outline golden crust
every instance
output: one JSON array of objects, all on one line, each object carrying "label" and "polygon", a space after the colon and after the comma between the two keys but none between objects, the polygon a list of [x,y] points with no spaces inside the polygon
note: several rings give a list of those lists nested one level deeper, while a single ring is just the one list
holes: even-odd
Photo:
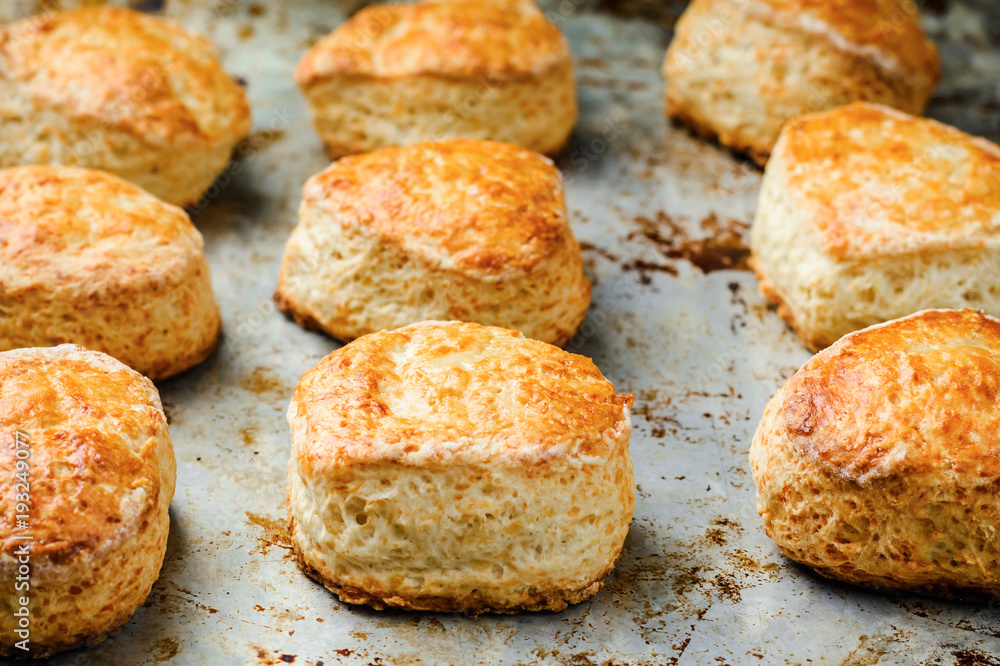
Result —
[{"label": "golden crust", "polygon": [[[300,378],[287,413],[293,428],[308,431],[307,450],[300,452],[305,477],[321,474],[326,470],[374,463],[416,464],[422,461],[479,463],[507,459],[527,461],[551,459],[555,455],[593,457],[608,456],[612,445],[609,437],[627,427],[622,413],[634,402],[631,395],[619,395],[589,359],[525,337],[514,331],[462,322],[427,322],[367,335],[332,353]],[[449,447],[448,442],[464,442],[463,447]]]},{"label": "golden crust", "polygon": [[750,3],[751,11],[783,26],[797,29],[828,41],[833,46],[864,57],[888,73],[921,80],[924,85],[934,85],[940,76],[940,57],[934,43],[927,38],[920,24],[920,14],[917,4],[912,0],[764,0]]},{"label": "golden crust", "polygon": [[[0,466],[11,472],[0,478],[0,554],[0,628],[4,637],[0,654],[21,654],[13,648],[13,613],[18,595],[28,595],[32,606],[30,655],[38,658],[58,651],[95,643],[120,630],[144,600],[158,574],[166,547],[169,504],[174,492],[176,468],[165,417],[154,385],[147,379],[108,356],[71,345],[42,349],[23,349],[0,353]],[[30,510],[27,530],[16,528],[16,485],[24,482],[13,475],[18,448],[17,432],[23,433],[29,455]],[[16,536],[30,533],[31,590],[14,592],[13,582],[17,561],[9,555],[24,543]]]},{"label": "golden crust", "polygon": [[70,341],[106,352],[156,380],[180,372],[203,360],[216,346],[221,321],[214,300],[201,236],[182,209],[165,203],[131,184],[104,172],[55,166],[29,166],[0,170],[0,349],[51,345]]},{"label": "golden crust", "polygon": [[503,329],[458,322],[428,322],[365,336],[327,357],[300,379],[287,414],[293,442],[286,489],[289,526],[296,556],[305,571],[350,604],[469,613],[562,609],[595,593],[621,553],[634,508],[634,479],[629,451],[631,395],[619,395],[589,360]]},{"label": "golden crust", "polygon": [[[108,542],[110,524],[139,524],[155,508],[161,490],[156,447],[148,447],[166,426],[156,390],[149,380],[98,353],[69,345],[50,349],[27,349],[0,353],[0,434],[6,469],[13,469],[15,430],[20,429],[32,438],[31,465],[33,518],[30,532],[35,540],[33,552],[57,563],[82,554],[119,545],[121,541]],[[14,548],[13,474],[0,478],[0,500],[4,553]],[[123,505],[122,497],[144,488],[144,501],[136,505]],[[80,461],[67,470],[61,470],[57,462]],[[123,540],[129,535],[112,530],[110,536]]]},{"label": "golden crust", "polygon": [[305,88],[339,75],[391,78],[425,75],[461,78],[482,78],[497,81],[537,76],[570,59],[569,47],[561,33],[532,2],[452,1],[446,2],[421,2],[410,4],[389,4],[365,8],[314,46],[298,65],[295,75],[297,83]]},{"label": "golden crust", "polygon": [[906,590],[950,598],[971,599],[995,596],[1000,587],[1000,549],[996,545],[995,527],[1000,518],[1000,465],[995,454],[1000,447],[1000,320],[974,310],[931,310],[849,334],[803,366],[768,403],[751,446],[750,459],[758,496],[757,504],[767,532],[786,556],[809,566],[824,576],[883,589]]},{"label": "golden crust", "polygon": [[868,260],[915,250],[930,252],[980,247],[1000,230],[1000,146],[937,122],[873,104],[856,103],[830,111],[798,118],[787,123],[775,151],[781,153],[788,170],[786,187],[795,209],[803,213],[834,260]]},{"label": "golden crust", "polygon": [[694,0],[681,16],[662,67],[668,84],[665,95],[667,115],[739,152],[745,152],[760,165],[766,163],[785,122],[798,116],[862,100],[886,104],[913,113],[922,113],[940,75],[940,62],[934,45],[923,35],[916,7],[901,0],[842,0],[830,3],[790,0]]},{"label": "golden crust", "polygon": [[303,189],[303,204],[332,212],[367,228],[390,243],[401,245],[433,264],[440,264],[461,271],[495,273],[530,270],[565,244],[567,235],[572,235],[568,227],[561,174],[548,158],[511,144],[458,139],[439,142],[425,142],[341,159],[308,181]]},{"label": "golden crust", "polygon": [[974,310],[930,310],[849,334],[815,357],[790,379],[783,391],[783,425],[794,445],[805,455],[851,480],[866,484],[874,478],[920,475],[947,465],[957,473],[982,478],[1000,478],[1000,410],[996,409],[1000,395],[1000,320]]},{"label": "golden crust", "polygon": [[70,121],[83,123],[98,119],[105,128],[128,133],[155,145],[234,142],[246,135],[250,127],[249,105],[241,87],[219,67],[217,49],[205,38],[188,33],[173,21],[122,8],[92,7],[31,18],[9,25],[0,32],[0,81],[24,85],[37,108],[56,109]]},{"label": "golden crust", "polygon": [[585,316],[592,288],[583,271],[582,254],[567,219],[561,176],[550,160],[515,145],[469,140],[452,140],[417,144],[342,159],[305,183],[299,224],[287,243],[274,301],[302,325],[317,328],[345,341],[379,330],[391,329],[429,319],[470,321],[519,330],[527,336],[557,345],[570,339]]}]

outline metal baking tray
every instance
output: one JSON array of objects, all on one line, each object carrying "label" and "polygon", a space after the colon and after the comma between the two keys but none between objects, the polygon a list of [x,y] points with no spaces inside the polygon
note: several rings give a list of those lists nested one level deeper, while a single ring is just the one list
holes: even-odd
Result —
[{"label": "metal baking tray", "polygon": [[[754,278],[745,269],[747,231],[754,213],[761,172],[748,163],[669,124],[663,119],[661,61],[684,3],[667,0],[542,0],[542,6],[569,37],[576,62],[582,116],[571,143],[557,162],[565,172],[569,209],[596,290],[587,320],[569,348],[591,357],[620,391],[636,395],[631,446],[638,490],[635,516],[622,558],[597,597],[562,612],[469,618],[443,614],[377,611],[345,605],[299,571],[291,557],[284,529],[284,488],[290,440],[283,413],[299,376],[339,344],[285,320],[271,302],[284,242],[294,225],[302,182],[328,164],[291,77],[295,64],[307,48],[364,2],[170,0],[153,8],[212,38],[224,51],[226,67],[245,83],[254,108],[255,131],[192,217],[203,234],[225,323],[221,349],[200,367],[159,385],[179,463],[166,563],[148,601],[122,633],[93,648],[56,656],[51,664],[461,664],[1000,664],[1000,603],[972,605],[872,593],[827,581],[782,558],[761,529],[747,457],[749,443],[765,402],[809,355],[759,296]],[[927,28],[942,48],[946,72],[930,114],[974,133],[1000,140],[1000,20],[995,0],[921,2]]]}]

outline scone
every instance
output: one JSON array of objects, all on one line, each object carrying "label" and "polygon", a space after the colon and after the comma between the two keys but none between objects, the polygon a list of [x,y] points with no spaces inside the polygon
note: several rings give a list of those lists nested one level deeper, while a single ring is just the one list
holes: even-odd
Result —
[{"label": "scone", "polygon": [[792,118],[862,100],[883,104],[914,114],[922,113],[940,76],[940,59],[934,44],[925,36],[916,4],[910,0],[694,0],[679,20],[662,69],[667,82],[666,113],[702,133],[762,164],[766,163],[783,125]]},{"label": "scone", "polygon": [[202,362],[216,348],[221,322],[213,294],[201,235],[181,208],[166,204],[133,185],[104,172],[56,166],[29,166],[0,170],[0,350],[74,343],[109,354],[154,380],[163,379]]},{"label": "scone", "polygon": [[171,204],[186,205],[195,203],[227,165],[232,149],[250,130],[249,106],[242,88],[219,66],[217,49],[204,38],[186,33],[178,23],[122,8],[96,7],[45,15],[19,21],[0,30],[0,167],[34,164],[60,164],[105,170],[132,182]]},{"label": "scone", "polygon": [[300,62],[294,75],[308,102],[314,123],[331,157],[430,140],[459,137],[515,143],[541,153],[554,154],[565,145],[578,116],[571,54],[563,35],[530,0],[446,0],[367,7],[315,45]]},{"label": "scone", "polygon": [[996,596],[1000,591],[1000,543],[996,533],[1000,512],[1000,320],[969,309],[926,311],[850,334],[806,363],[767,405],[749,454],[758,494],[757,506],[768,533],[786,556],[830,578],[879,588],[909,590],[949,597]]},{"label": "scone", "polygon": [[293,440],[287,487],[288,519],[294,552],[304,571],[349,603],[432,611],[512,613],[523,610],[559,610],[595,595],[621,552],[634,508],[634,481],[629,449],[631,395],[618,395],[590,360],[504,329],[459,322],[428,322],[365,336],[328,356],[300,379],[287,414]]},{"label": "scone", "polygon": [[303,325],[320,329],[346,342],[368,333],[432,319],[457,319],[519,330],[529,337],[554,344],[568,342],[583,319],[590,301],[591,285],[583,273],[581,251],[568,223],[560,173],[548,159],[514,145],[468,140],[451,140],[387,149],[340,160],[305,184],[299,224],[287,243],[275,298],[280,308]]},{"label": "scone", "polygon": [[849,332],[924,309],[973,307],[1000,315],[1000,147],[930,120],[912,117],[884,107],[860,103],[791,121],[786,127],[765,172],[756,218],[751,229],[752,263],[766,297],[779,305],[779,312],[812,350],[823,348]]},{"label": "scone", "polygon": [[176,472],[174,453],[158,394],[152,382],[108,356],[73,345],[0,352],[0,487],[0,655],[38,658],[66,649],[92,645],[121,630],[148,595],[159,574],[166,547],[169,523],[168,508],[174,492]]},{"label": "scone", "polygon": [[33,16],[45,15],[64,10],[105,5],[109,5],[121,7],[134,7],[143,4],[143,0],[4,0],[0,5],[0,23],[6,24],[26,17]]}]

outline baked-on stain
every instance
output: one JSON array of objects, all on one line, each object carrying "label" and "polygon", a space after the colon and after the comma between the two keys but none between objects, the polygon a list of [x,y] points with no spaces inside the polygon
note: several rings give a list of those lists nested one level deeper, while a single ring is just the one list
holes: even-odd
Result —
[{"label": "baked-on stain", "polygon": [[[749,228],[748,224],[732,218],[722,223],[714,212],[700,221],[700,228],[709,235],[701,238],[690,238],[686,229],[663,211],[658,211],[654,217],[636,216],[633,220],[640,228],[628,234],[626,241],[641,237],[652,243],[663,256],[669,259],[683,259],[705,274],[721,270],[749,271],[748,261],[750,253],[746,238]],[[623,270],[637,270],[644,274],[655,270],[677,275],[675,267],[640,261],[633,261],[623,266]]]},{"label": "baked-on stain", "polygon": [[245,512],[247,523],[261,529],[262,533],[258,537],[258,545],[251,551],[251,555],[257,553],[265,556],[269,554],[271,548],[276,547],[286,550],[285,557],[291,557],[291,543],[286,524],[283,520],[278,520],[250,512]]},{"label": "baked-on stain", "polygon": [[932,664],[954,664],[954,666],[1000,666],[1000,657],[989,654],[977,649],[960,649],[957,645],[951,644],[941,646],[950,651],[953,661],[947,662],[943,662],[939,655]]},{"label": "baked-on stain", "polygon": [[[273,654],[267,649],[254,645],[250,645],[250,649],[255,653],[255,662],[260,666],[283,666],[286,664],[300,664],[303,666],[324,666],[325,661],[321,660],[309,661],[310,660],[301,661],[298,655],[286,653],[279,650],[274,651]],[[341,651],[337,650],[333,651],[339,654]]]},{"label": "baked-on stain", "polygon": [[257,366],[250,374],[245,376],[240,379],[240,386],[244,389],[257,395],[268,394],[287,394],[291,393],[290,387],[287,385],[282,377],[269,368],[264,366]]},{"label": "baked-on stain", "polygon": [[160,663],[169,661],[179,653],[179,643],[177,639],[173,637],[167,637],[157,641],[153,646],[150,655],[155,663]]},{"label": "baked-on stain", "polygon": [[[285,134],[284,130],[274,129],[264,129],[252,133],[237,145],[234,151],[236,157],[247,157],[262,152],[282,138]],[[248,37],[252,35],[252,28],[250,33],[246,35]]]},{"label": "baked-on stain", "polygon": [[659,24],[665,28],[672,29],[688,4],[687,0],[600,0],[598,4],[598,10],[623,18],[634,19],[641,19]]}]

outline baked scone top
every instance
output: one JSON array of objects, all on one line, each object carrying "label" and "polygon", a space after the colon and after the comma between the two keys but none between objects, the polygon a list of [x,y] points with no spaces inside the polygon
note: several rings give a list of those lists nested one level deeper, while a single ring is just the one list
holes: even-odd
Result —
[{"label": "baked scone top", "polygon": [[451,0],[408,4],[394,3],[365,8],[314,46],[298,64],[295,81],[301,86],[313,85],[335,75],[348,75],[390,78],[424,75],[461,78],[480,77],[491,80],[515,79],[541,74],[570,58],[569,47],[563,35],[530,0],[485,1],[481,0]]},{"label": "baked scone top", "polygon": [[300,379],[288,411],[301,472],[314,473],[361,464],[510,463],[529,466],[569,457],[580,459],[607,458],[628,423],[626,414],[634,399],[629,395],[619,395],[590,360],[506,329],[459,322],[427,322],[367,335],[330,354]]},{"label": "baked scone top", "polygon": [[[43,555],[57,565],[99,550],[113,549],[137,530],[157,505],[160,483],[156,435],[166,427],[160,401],[152,382],[110,357],[72,344],[57,347],[21,349],[0,353],[0,470],[0,545],[7,554],[22,542],[13,537],[22,532],[33,536],[32,556]],[[29,448],[30,513],[28,530],[15,531],[17,510],[16,491],[16,433],[19,429],[26,434]]]},{"label": "baked scone top", "polygon": [[219,66],[217,49],[206,38],[188,33],[173,21],[122,8],[92,7],[25,19],[0,30],[0,81],[16,82],[27,87],[32,99],[81,122],[97,120],[106,126],[135,136],[156,145],[181,140],[209,143],[241,139],[250,129],[250,109],[242,88]]},{"label": "baked scone top", "polygon": [[50,291],[67,290],[79,293],[94,293],[107,288],[120,288],[133,281],[157,279],[166,285],[170,275],[202,255],[203,239],[183,209],[163,202],[141,189],[117,177],[100,171],[57,166],[26,166],[0,170],[0,294],[10,300],[20,291],[40,288]]},{"label": "baked scone top", "polygon": [[989,481],[1000,475],[1000,320],[972,309],[956,310],[929,310],[850,334],[806,363],[782,388],[780,423],[798,451],[847,479],[865,484],[880,478],[910,476],[948,470]]},{"label": "baked scone top", "polygon": [[510,144],[471,140],[453,140],[438,142],[426,142],[343,158],[312,178],[303,187],[303,205],[337,216],[343,223],[360,225],[436,265],[468,272],[497,273],[530,269],[565,245],[571,233],[566,216],[561,175],[551,161],[541,155]]},{"label": "baked scone top", "polygon": [[912,116],[879,105],[856,103],[833,110],[801,117],[786,124],[773,155],[787,168],[787,191],[794,214],[807,216],[808,222],[819,235],[825,250],[835,259],[870,259],[916,251],[937,251],[977,247],[1000,232],[1000,146],[932,120]]},{"label": "baked scone top", "polygon": [[913,0],[749,0],[749,7],[761,13],[766,20],[822,38],[835,48],[866,59],[889,74],[909,80],[915,84],[934,85],[940,77],[940,57],[934,43],[928,39],[921,26],[919,9]]}]

